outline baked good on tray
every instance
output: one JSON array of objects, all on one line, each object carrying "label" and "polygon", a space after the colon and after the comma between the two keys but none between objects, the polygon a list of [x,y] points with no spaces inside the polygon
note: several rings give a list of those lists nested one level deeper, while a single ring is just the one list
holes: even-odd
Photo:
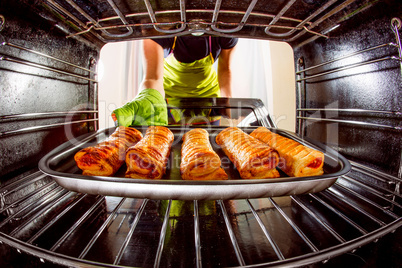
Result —
[{"label": "baked good on tray", "polygon": [[165,173],[169,155],[174,138],[173,133],[168,128],[161,126],[149,126],[142,140],[135,145],[127,149],[126,158],[127,170],[124,177],[133,178],[152,179],[156,180],[160,179]]},{"label": "baked good on tray", "polygon": [[191,130],[184,134],[182,139],[183,141],[181,149],[181,160],[180,169],[181,175],[184,180],[225,180],[229,177],[221,167],[221,161],[219,156],[213,149],[209,140],[209,134],[205,129],[197,128]]},{"label": "baked good on tray", "polygon": [[136,129],[120,126],[104,141],[94,146],[88,147],[81,150],[75,154],[74,159],[78,167],[83,171],[83,175],[100,176],[112,176],[124,164],[126,152],[126,149],[135,144],[142,139],[143,136],[141,132]]},{"label": "baked good on tray", "polygon": [[284,171],[287,175],[293,177],[312,176],[321,175],[323,174],[324,154],[319,151],[303,145],[293,140],[272,132],[268,129],[264,127],[259,127],[250,134],[252,136],[267,144],[275,149],[279,152],[281,158],[281,162],[279,165],[280,169]]},{"label": "baked good on tray", "polygon": [[266,144],[253,137],[236,127],[230,127],[221,131],[216,137],[217,144],[220,145],[225,153],[234,164],[240,174],[240,177],[244,179],[252,179],[275,178],[280,176],[276,168],[279,162],[279,155],[277,151]]}]

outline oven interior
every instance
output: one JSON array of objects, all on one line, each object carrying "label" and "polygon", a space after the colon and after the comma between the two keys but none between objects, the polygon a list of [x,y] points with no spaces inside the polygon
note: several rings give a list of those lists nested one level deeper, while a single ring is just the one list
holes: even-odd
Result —
[{"label": "oven interior", "polygon": [[[1,79],[0,118],[0,264],[5,267],[37,266],[134,267],[260,267],[289,266],[336,267],[347,264],[356,267],[378,266],[397,267],[400,262],[402,250],[400,244],[402,219],[400,187],[402,173],[401,158],[401,46],[400,35],[402,7],[397,1],[292,1],[168,1],[106,0],[102,1],[60,0],[13,1],[0,1],[0,75]],[[38,169],[39,160],[63,143],[98,130],[98,98],[97,65],[100,50],[105,43],[153,37],[183,35],[200,32],[206,34],[260,39],[287,42],[293,47],[296,73],[296,132],[299,137],[317,141],[335,150],[348,159],[352,167],[350,172],[339,177],[331,187],[322,191],[303,194],[261,198],[218,200],[165,200],[96,195],[66,190]],[[262,109],[260,120],[241,120],[240,125],[247,127],[262,125],[276,127],[266,110]]]}]

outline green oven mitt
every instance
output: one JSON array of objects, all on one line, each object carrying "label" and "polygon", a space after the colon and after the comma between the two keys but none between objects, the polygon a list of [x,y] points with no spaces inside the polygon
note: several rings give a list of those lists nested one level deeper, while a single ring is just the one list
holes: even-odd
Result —
[{"label": "green oven mitt", "polygon": [[163,97],[157,90],[153,89],[143,89],[134,100],[125,104],[121,107],[116,109],[112,112],[112,117],[115,122],[116,126],[123,126],[127,127],[129,126],[152,125],[163,126],[168,124],[167,110],[166,103]]}]

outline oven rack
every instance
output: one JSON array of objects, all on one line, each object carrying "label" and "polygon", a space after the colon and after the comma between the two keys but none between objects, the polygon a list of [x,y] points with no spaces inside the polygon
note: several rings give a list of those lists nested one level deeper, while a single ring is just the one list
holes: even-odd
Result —
[{"label": "oven rack", "polygon": [[[285,3],[281,1],[270,1],[269,6],[255,0],[233,3],[229,1],[217,0],[206,6],[196,6],[192,3],[181,0],[168,3],[155,3],[148,0],[132,2],[107,0],[104,6],[93,4],[95,10],[102,10],[97,13],[82,4],[71,1],[46,0],[48,7],[72,24],[75,32],[68,35],[67,37],[91,34],[104,43],[108,42],[137,39],[142,38],[141,31],[148,30],[148,37],[162,35],[168,36],[181,35],[197,32],[223,36],[229,34],[245,34],[250,37],[250,33],[255,34],[255,37],[288,42],[292,42],[306,36],[329,38],[328,33],[339,26],[338,22],[344,13],[352,14],[361,11],[357,0],[342,1],[330,0],[322,4],[309,6],[310,10],[301,17],[297,15],[300,11],[297,1],[289,0]],[[191,19],[192,13],[204,19]],[[257,33],[249,29],[257,29]],[[96,13],[96,16],[89,13]]]},{"label": "oven rack", "polygon": [[[195,260],[194,266],[199,267],[212,265],[208,261],[210,252],[206,248],[217,245],[211,245],[204,232],[212,232],[204,224],[219,221],[217,240],[223,240],[233,248],[227,252],[233,251],[236,257],[234,261],[215,260],[221,262],[222,266],[274,267],[278,266],[297,267],[319,262],[326,262],[335,256],[354,251],[364,245],[394,231],[402,225],[402,207],[399,189],[401,180],[381,172],[353,162],[352,172],[339,178],[333,186],[322,192],[305,195],[262,199],[253,199],[225,201],[221,200],[213,201],[216,208],[216,214],[206,215],[203,209],[203,201],[185,201],[190,214],[180,216],[180,211],[174,208],[176,200],[161,201],[87,195],[68,191],[57,185],[53,180],[39,172],[20,178],[0,188],[0,247],[3,242],[17,249],[13,254],[24,252],[39,258],[40,262],[46,262],[69,266],[104,267],[140,266],[145,264],[130,263],[127,254],[132,254],[134,260],[142,249],[133,247],[133,242],[148,224],[158,235],[153,241],[153,252],[144,266],[165,267],[175,262],[174,249],[168,241],[178,236],[183,225],[179,222],[185,219],[188,231],[194,237],[185,239],[193,242],[192,251],[188,250],[186,255],[194,256]],[[255,258],[250,258],[246,237],[254,237],[251,233],[261,234],[266,242],[251,241],[258,251],[266,252],[269,258],[250,263]],[[119,246],[110,250],[114,255],[105,257],[110,262],[99,260],[99,254],[90,251],[105,246],[108,242],[102,239],[111,239],[118,242]],[[294,247],[306,249],[293,255],[284,246],[284,241],[295,243]],[[273,230],[270,221],[274,221],[288,228],[286,234]],[[320,230],[320,237],[332,240],[333,244],[325,246],[316,240],[316,230]],[[72,218],[62,232],[51,233],[50,230],[60,227],[67,216]],[[236,202],[242,209],[232,210],[231,202]],[[362,171],[373,183],[360,179]],[[85,207],[86,210],[73,214],[78,207]],[[307,221],[314,221],[307,224],[299,219],[307,216]],[[78,248],[73,253],[67,248]],[[30,227],[34,221],[37,227]],[[163,207],[155,211],[155,206]],[[346,224],[347,228],[337,228]],[[41,187],[32,187],[33,183]],[[63,248],[64,242],[69,245]],[[89,228],[93,224],[97,228]],[[153,215],[150,221],[148,215]],[[160,202],[167,202],[164,206]]]}]

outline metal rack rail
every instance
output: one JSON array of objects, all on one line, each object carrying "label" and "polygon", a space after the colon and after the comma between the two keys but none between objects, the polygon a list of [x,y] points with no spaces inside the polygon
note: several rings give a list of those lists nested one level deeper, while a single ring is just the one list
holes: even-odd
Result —
[{"label": "metal rack rail", "polygon": [[[98,81],[87,76],[58,69],[41,64],[36,63],[25,60],[20,58],[12,57],[0,54],[0,61],[6,61],[15,63],[25,65],[32,67],[54,72],[65,75],[85,80],[96,83],[98,83]],[[5,41],[4,37],[0,35],[0,46],[6,46],[27,52],[32,53],[39,56],[44,57],[49,59],[69,66],[96,76],[96,72],[91,70],[63,60],[28,48],[18,45],[11,43]]]},{"label": "metal rack rail", "polygon": [[14,120],[33,120],[39,118],[43,118],[60,117],[62,116],[68,118],[72,118],[72,116],[81,115],[86,115],[90,114],[95,115],[95,118],[84,119],[80,120],[69,120],[67,119],[63,122],[61,122],[50,124],[39,125],[35,124],[34,126],[26,127],[22,127],[17,129],[4,131],[0,131],[0,138],[12,135],[15,135],[30,132],[49,129],[63,126],[75,124],[79,124],[91,122],[98,122],[98,110],[81,110],[79,111],[55,112],[32,113],[11,115],[0,116],[0,123],[7,122]]},{"label": "metal rack rail", "polygon": [[[298,104],[296,120],[298,120],[298,132],[303,136],[304,121],[308,120],[312,121],[321,122],[337,123],[359,125],[391,129],[399,131],[402,130],[402,126],[398,125],[391,125],[361,121],[352,120],[348,120],[340,118],[325,118],[320,116],[322,112],[329,113],[335,113],[338,115],[341,113],[364,114],[371,114],[375,113],[397,117],[401,117],[401,111],[386,111],[355,108],[311,108],[303,107],[302,102],[302,84],[309,80],[335,73],[370,64],[372,64],[384,61],[396,61],[402,64],[402,60],[401,53],[402,49],[398,30],[401,26],[400,19],[394,18],[391,22],[391,29],[394,31],[397,43],[386,43],[361,50],[306,68],[303,67],[303,60],[299,58],[296,74]],[[342,60],[348,59],[354,56],[378,50],[382,48],[396,48],[398,52],[398,55],[387,56],[365,61],[318,72],[310,74],[309,72]],[[306,113],[312,113],[316,116],[306,116]]]},{"label": "metal rack rail", "polygon": [[[66,121],[49,124],[39,125],[35,123],[31,126],[10,130],[0,131],[0,137],[2,138],[7,136],[48,129],[69,125],[93,122],[98,123],[98,113],[96,100],[93,104],[94,109],[70,111],[60,111],[6,115],[0,116],[0,123],[12,122],[12,120],[20,120],[33,121],[37,119],[46,119],[64,116],[66,117]],[[4,37],[0,34],[0,48],[5,47],[11,48],[13,50],[26,52],[49,60],[54,63],[58,63],[68,67],[72,68],[77,72],[71,72],[64,70],[29,61],[18,57],[0,54],[0,61],[5,61],[37,68],[44,70],[87,81],[95,85],[98,83],[97,78],[97,74],[95,71],[50,55],[19,45],[12,43],[6,41]],[[77,120],[71,120],[73,115],[88,115],[89,113],[93,118]],[[0,16],[0,33],[6,22],[4,16]],[[94,61],[88,64],[93,65]]]},{"label": "metal rack rail", "polygon": [[[185,238],[192,241],[196,267],[207,265],[208,252],[202,250],[210,243],[205,240],[205,232],[213,232],[205,227],[205,218],[222,221],[218,231],[220,238],[231,245],[236,257],[234,261],[221,265],[234,266],[254,265],[253,267],[274,267],[284,265],[291,267],[326,261],[335,256],[352,251],[371,241],[375,241],[384,235],[402,226],[402,214],[401,195],[376,185],[370,185],[358,179],[359,169],[353,168],[352,174],[342,177],[331,187],[323,192],[305,195],[276,198],[269,198],[264,201],[248,200],[236,200],[242,207],[242,211],[233,211],[227,201],[215,201],[217,212],[212,215],[207,215],[201,210],[199,201],[188,201],[192,220],[185,221],[193,231],[193,238]],[[133,249],[129,246],[148,222],[146,215],[152,214],[159,219],[156,225],[160,232],[158,238],[154,240],[154,253],[146,255],[153,260],[146,260],[155,267],[165,267],[168,260],[173,257],[168,239],[177,239],[178,244],[182,242],[172,228],[187,216],[175,214],[172,210],[175,205],[171,199],[157,214],[150,207],[150,200],[139,200],[126,198],[95,196],[65,191],[62,187],[55,185],[39,173],[35,173],[28,178],[23,178],[1,189],[2,207],[0,211],[0,242],[13,246],[19,252],[26,252],[39,258],[41,262],[48,262],[71,266],[84,265],[91,267],[104,267],[139,266],[138,262],[128,263],[124,256]],[[251,232],[261,232],[269,244],[270,257],[262,260],[258,263],[250,263],[249,253],[244,237],[252,237]],[[110,264],[89,254],[92,249],[104,244],[105,235],[114,241],[121,241],[119,248],[109,252],[115,256],[109,256]],[[316,244],[308,225],[299,220],[300,215],[308,216],[317,228],[335,241],[326,246]],[[75,214],[70,226],[56,238],[49,238],[50,230],[57,227],[66,215],[73,217],[68,213],[80,207],[87,207],[85,211]],[[289,255],[281,242],[290,238],[294,241],[301,240],[307,249],[297,255]],[[44,179],[43,187],[31,192],[29,196],[22,196],[15,200],[12,196],[21,189]],[[289,229],[282,239],[275,234],[266,218],[274,216],[277,222]],[[80,253],[69,253],[62,245],[80,238]],[[267,251],[267,244],[261,242],[253,245],[257,251]],[[41,226],[28,236],[30,223],[34,221]],[[95,229],[89,228],[86,223],[95,221],[102,219]],[[376,180],[380,172],[373,170],[365,171]],[[40,241],[53,241],[51,245],[43,246]],[[86,231],[93,234],[87,239],[82,236]],[[38,215],[46,215],[47,220],[39,221]],[[349,227],[343,230],[336,227],[341,225]],[[354,235],[350,237],[350,230],[354,230]],[[395,183],[399,178],[391,178]],[[108,217],[98,217],[106,213]],[[61,203],[62,210],[57,210]],[[384,178],[391,177],[385,173]]]}]

